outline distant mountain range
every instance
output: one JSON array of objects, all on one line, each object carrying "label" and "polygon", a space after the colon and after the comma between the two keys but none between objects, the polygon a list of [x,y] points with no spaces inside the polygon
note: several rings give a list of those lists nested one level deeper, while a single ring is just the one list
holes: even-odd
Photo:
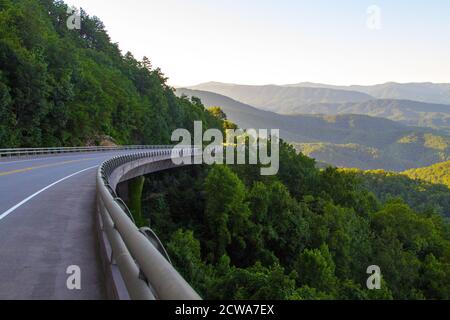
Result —
[{"label": "distant mountain range", "polygon": [[191,87],[189,89],[212,92],[226,96],[241,102],[267,111],[271,111],[279,113],[290,113],[294,111],[296,107],[306,105],[318,103],[333,103],[360,102],[373,99],[373,97],[367,94],[355,91],[324,88],[302,87],[294,87],[271,85],[255,86],[231,84],[227,84],[216,82],[210,82]]},{"label": "distant mountain range", "polygon": [[442,104],[450,104],[450,83],[431,83],[427,82],[421,83],[400,83],[390,82],[382,84],[367,86],[354,85],[350,86],[338,86],[307,82],[305,82],[296,84],[290,85],[286,85],[287,87],[320,88],[354,91],[364,93],[378,99],[390,99],[411,100],[423,102]]},{"label": "distant mountain range", "polygon": [[[372,86],[334,86],[310,83],[302,83],[294,85],[278,86],[273,85],[265,86],[250,86],[211,82],[191,87],[196,89],[221,94],[242,102],[267,111],[271,111],[281,114],[315,114],[319,113],[332,115],[341,114],[360,114],[381,117],[415,126],[421,126],[450,131],[450,105],[440,104],[432,102],[450,102],[450,84],[404,84],[390,83]],[[426,102],[412,100],[422,100]]]},{"label": "distant mountain range", "polygon": [[299,106],[291,112],[285,112],[287,113],[314,114],[318,113],[331,115],[340,114],[360,114],[385,118],[392,120],[401,122],[408,125],[426,127],[450,131],[450,105],[435,104],[406,100],[383,99],[352,103],[342,103],[338,104],[326,103]]},{"label": "distant mountain range", "polygon": [[410,126],[386,119],[354,114],[332,115],[315,114],[285,115],[259,109],[235,100],[220,94],[204,91],[178,88],[177,95],[194,96],[200,98],[206,106],[220,106],[227,115],[229,119],[242,128],[279,128],[283,139],[291,142],[301,151],[321,161],[344,167],[354,167],[364,169],[381,169],[400,171],[411,168],[419,167],[450,159],[450,139],[445,132],[431,129]]}]

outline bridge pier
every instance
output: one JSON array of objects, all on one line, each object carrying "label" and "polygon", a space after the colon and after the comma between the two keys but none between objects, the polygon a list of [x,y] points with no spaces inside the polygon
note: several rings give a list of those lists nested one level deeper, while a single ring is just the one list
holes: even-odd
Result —
[{"label": "bridge pier", "polygon": [[142,214],[142,193],[145,179],[144,176],[139,176],[124,182],[120,183],[117,187],[117,192],[118,196],[124,200],[128,207],[138,227],[147,226],[147,222]]}]

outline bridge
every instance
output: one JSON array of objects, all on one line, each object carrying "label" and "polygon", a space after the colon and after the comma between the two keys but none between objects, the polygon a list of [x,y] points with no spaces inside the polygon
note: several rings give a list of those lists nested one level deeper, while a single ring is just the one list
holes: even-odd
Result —
[{"label": "bridge", "polygon": [[[124,200],[127,193],[127,182],[137,177],[178,166],[172,159],[191,160],[201,152],[193,148],[174,148],[170,146],[122,146],[116,147],[52,148],[30,149],[0,149],[0,299],[180,299],[201,299],[198,295],[174,268],[163,246],[151,229],[137,227]],[[66,285],[71,266],[79,267],[81,288],[71,288]]]}]

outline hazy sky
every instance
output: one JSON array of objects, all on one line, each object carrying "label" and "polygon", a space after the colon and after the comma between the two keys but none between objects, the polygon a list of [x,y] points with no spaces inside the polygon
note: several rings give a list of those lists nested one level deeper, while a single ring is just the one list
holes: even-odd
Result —
[{"label": "hazy sky", "polygon": [[[69,4],[84,8],[91,15],[96,15],[104,22],[113,42],[118,42],[124,52],[131,51],[138,59],[145,55],[168,76],[172,85],[190,85],[208,81],[215,81],[251,84],[284,84],[305,81],[339,84],[372,84],[390,81],[405,82],[450,82],[450,0],[411,1],[403,0],[327,0],[235,0],[66,0]],[[374,4],[381,10],[380,21],[376,12],[367,9]]]}]

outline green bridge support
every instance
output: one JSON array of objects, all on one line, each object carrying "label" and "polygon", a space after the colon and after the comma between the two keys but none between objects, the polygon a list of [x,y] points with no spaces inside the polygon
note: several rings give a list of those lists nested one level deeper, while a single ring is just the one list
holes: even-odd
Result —
[{"label": "green bridge support", "polygon": [[138,227],[146,226],[147,222],[142,214],[142,193],[145,179],[143,175],[135,178],[128,181],[128,205],[131,212],[135,220]]}]

